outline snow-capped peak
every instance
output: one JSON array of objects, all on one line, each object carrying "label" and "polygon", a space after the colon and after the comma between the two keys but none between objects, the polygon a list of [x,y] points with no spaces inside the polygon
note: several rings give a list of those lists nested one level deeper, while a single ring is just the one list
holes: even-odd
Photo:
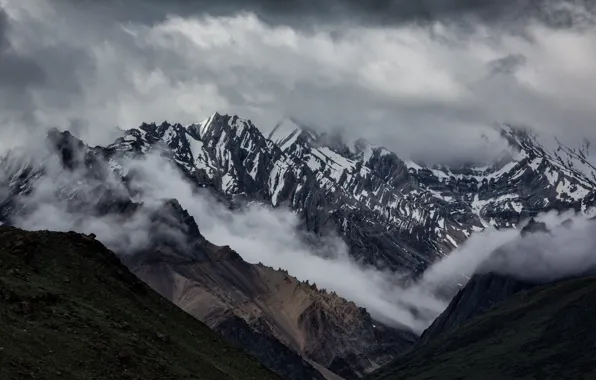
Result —
[{"label": "snow-capped peak", "polygon": [[260,134],[252,123],[250,119],[241,118],[236,115],[221,114],[216,112],[204,121],[197,124],[190,124],[187,128],[192,135],[199,139],[205,139],[209,135],[222,133],[225,130],[238,136],[242,134],[245,129],[249,130],[252,133]]},{"label": "snow-capped peak", "polygon": [[203,138],[206,134],[213,126],[213,124],[223,116],[216,112],[210,116],[206,119],[196,124],[192,124],[186,127],[192,132],[195,132],[198,138]]},{"label": "snow-capped peak", "polygon": [[283,151],[285,151],[291,147],[299,140],[301,140],[309,144],[313,143],[318,140],[319,136],[315,131],[307,127],[292,117],[286,117],[277,123],[273,130],[269,134],[268,139],[274,143]]},{"label": "snow-capped peak", "polygon": [[284,150],[284,147],[292,145],[302,131],[300,126],[291,118],[285,118],[279,122],[269,134],[268,139]]}]

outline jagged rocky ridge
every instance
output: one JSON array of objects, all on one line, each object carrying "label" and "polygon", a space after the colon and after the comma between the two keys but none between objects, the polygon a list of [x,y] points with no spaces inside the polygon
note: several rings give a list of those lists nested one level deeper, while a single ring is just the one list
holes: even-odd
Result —
[{"label": "jagged rocky ridge", "polygon": [[115,216],[120,223],[143,214],[150,222],[148,226],[150,240],[141,247],[119,252],[121,259],[135,274],[168,299],[219,332],[230,341],[240,346],[286,379],[323,379],[322,375],[312,366],[332,369],[348,379],[357,378],[385,364],[415,341],[415,335],[410,332],[393,329],[373,320],[365,310],[331,293],[301,282],[282,271],[260,265],[249,264],[228,247],[216,247],[202,236],[193,218],[174,200],[167,201],[161,208],[154,210],[131,200],[133,195],[128,186],[131,176],[116,160],[120,151],[98,147],[90,148],[67,132],[52,131],[48,136],[50,156],[34,162],[25,161],[6,182],[9,196],[3,203],[4,221],[9,224],[30,212],[35,205],[29,204],[27,196],[41,180],[54,173],[48,169],[52,165],[59,165],[61,170],[69,173],[67,182],[56,179],[56,195],[64,201],[64,209],[73,211],[72,218]]},{"label": "jagged rocky ridge", "polygon": [[286,206],[299,214],[307,230],[319,234],[338,232],[349,245],[350,252],[357,260],[401,271],[420,271],[440,255],[446,254],[475,232],[490,226],[501,228],[514,227],[521,221],[544,211],[574,209],[588,213],[595,201],[596,171],[583,160],[586,148],[576,151],[560,145],[556,152],[549,152],[528,132],[504,126],[501,136],[508,140],[511,147],[496,164],[483,167],[450,168],[421,166],[411,161],[403,161],[394,153],[361,140],[353,146],[346,145],[335,135],[320,135],[289,120],[282,121],[267,138],[248,120],[216,113],[203,122],[185,127],[178,124],[143,124],[140,128],[127,131],[126,135],[108,147],[108,151],[136,155],[160,149],[197,185],[210,188],[228,202],[259,201],[278,207]]}]

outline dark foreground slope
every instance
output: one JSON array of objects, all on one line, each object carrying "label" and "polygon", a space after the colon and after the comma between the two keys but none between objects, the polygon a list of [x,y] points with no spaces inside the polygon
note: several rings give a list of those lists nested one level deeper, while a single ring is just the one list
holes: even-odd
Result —
[{"label": "dark foreground slope", "polygon": [[538,284],[522,281],[509,276],[500,275],[492,273],[474,275],[468,283],[453,299],[447,308],[424,332],[415,345],[420,346],[429,342],[435,339],[439,336],[457,328],[475,317],[485,313],[490,310],[493,306],[501,302],[515,294],[538,286]]},{"label": "dark foreground slope", "polygon": [[93,238],[74,233],[28,232],[13,228],[0,227],[0,379],[7,379],[182,379],[278,379],[278,377],[238,349],[230,347],[205,325],[167,301],[130,273],[114,254]]},{"label": "dark foreground slope", "polygon": [[596,379],[596,325],[593,320],[596,313],[596,277],[563,281],[555,284],[523,291],[496,305],[486,313],[476,317],[452,331],[445,332],[423,345],[416,348],[393,363],[370,376],[370,380],[410,379]]}]

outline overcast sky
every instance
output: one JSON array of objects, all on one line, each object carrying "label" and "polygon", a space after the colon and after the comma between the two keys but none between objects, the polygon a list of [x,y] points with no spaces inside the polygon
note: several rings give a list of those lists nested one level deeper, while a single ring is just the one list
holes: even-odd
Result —
[{"label": "overcast sky", "polygon": [[104,143],[114,137],[115,127],[132,128],[144,121],[199,122],[216,111],[250,118],[263,130],[269,130],[286,114],[322,130],[342,127],[351,137],[364,137],[406,156],[412,155],[437,160],[482,156],[492,152],[478,139],[496,123],[509,122],[574,139],[586,137],[596,140],[596,51],[595,2],[584,0],[370,0],[218,1],[196,0],[159,1],[155,0],[105,1],[81,0],[0,0],[0,124],[2,145],[6,146],[30,131],[42,131],[51,126],[73,129],[91,143]]}]

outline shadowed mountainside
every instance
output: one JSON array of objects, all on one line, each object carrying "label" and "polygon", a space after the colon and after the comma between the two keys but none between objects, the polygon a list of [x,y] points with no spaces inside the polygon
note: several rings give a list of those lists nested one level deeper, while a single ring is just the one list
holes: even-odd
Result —
[{"label": "shadowed mountainside", "polygon": [[92,237],[75,233],[29,232],[9,227],[0,227],[0,378],[8,380],[29,378],[46,379],[239,379],[280,379],[276,375],[237,348],[231,347],[205,325],[167,301],[131,274],[115,255]]},{"label": "shadowed mountainside", "polygon": [[477,316],[484,314],[494,306],[511,296],[521,291],[530,289],[538,285],[527,282],[520,281],[508,276],[504,276],[491,273],[474,275],[468,283],[454,298],[450,303],[448,307],[424,332],[420,338],[416,343],[416,346],[420,346],[432,340],[445,333],[453,330]]},{"label": "shadowed mountainside", "polygon": [[[593,322],[593,317],[596,313],[596,277],[562,281],[555,284],[522,290],[514,284],[495,279],[484,278],[472,284],[477,288],[482,284],[489,285],[500,281],[506,291],[516,288],[518,293],[488,309],[484,314],[480,314],[456,327],[457,321],[453,319],[453,309],[457,307],[450,307],[438,321],[454,323],[453,329],[447,328],[442,333],[434,335],[432,329],[427,333],[433,337],[370,376],[369,380],[428,379],[589,379],[596,377],[596,363],[593,358],[596,347],[596,327]],[[473,290],[463,290],[451,304],[467,310],[466,305],[461,305],[462,297],[473,300],[478,298],[471,296],[477,293]]]}]

